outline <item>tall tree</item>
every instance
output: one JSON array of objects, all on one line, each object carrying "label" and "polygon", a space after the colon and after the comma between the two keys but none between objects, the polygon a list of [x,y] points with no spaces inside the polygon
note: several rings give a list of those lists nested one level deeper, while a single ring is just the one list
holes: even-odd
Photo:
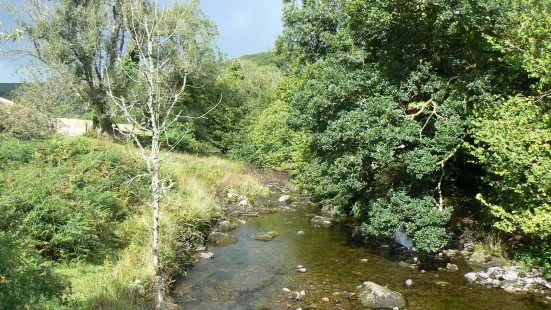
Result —
[{"label": "tall tree", "polygon": [[[209,22],[202,14],[199,8],[199,1],[190,1],[183,4],[175,3],[171,8],[160,8],[157,1],[127,0],[121,8],[124,14],[124,24],[131,49],[132,61],[121,60],[112,74],[107,75],[107,94],[118,111],[122,113],[126,121],[133,125],[134,129],[124,133],[130,136],[138,147],[151,178],[151,201],[153,220],[153,252],[152,259],[155,267],[157,299],[157,308],[164,309],[163,284],[162,270],[159,255],[160,214],[163,194],[170,189],[172,182],[162,177],[163,160],[161,150],[163,139],[171,127],[184,117],[184,109],[177,109],[186,93],[188,85],[188,77],[197,71],[200,64],[203,44],[211,44]],[[145,145],[138,137],[139,133],[151,133],[151,141]],[[117,83],[122,80],[129,81],[125,85],[125,91],[119,92]]]},{"label": "tall tree", "polygon": [[451,193],[450,167],[457,153],[463,151],[462,146],[468,134],[472,106],[483,102],[497,91],[506,93],[519,84],[506,78],[508,69],[499,61],[499,55],[483,35],[495,33],[494,22],[502,13],[496,1],[445,0],[425,1],[409,0],[395,1],[373,0],[317,0],[295,1],[287,0],[284,11],[284,32],[278,43],[278,49],[295,59],[295,74],[304,84],[287,100],[291,108],[289,122],[295,130],[307,132],[314,140],[310,145],[312,157],[303,174],[302,184],[336,212],[351,212],[365,221],[364,232],[380,236],[392,237],[397,229],[405,228],[421,250],[434,251],[446,244],[446,226],[453,208],[444,198]]},{"label": "tall tree", "polygon": [[20,49],[13,49],[7,53],[26,56],[38,60],[59,76],[62,80],[61,85],[65,85],[78,95],[81,100],[89,104],[93,112],[93,125],[99,132],[110,131],[112,127],[106,93],[105,77],[125,51],[125,32],[123,28],[121,6],[123,2],[116,0],[88,0],[84,1],[72,0],[67,1],[57,0],[50,1],[30,0],[23,0],[19,2],[3,1],[2,5],[14,19],[23,44],[28,45]]}]

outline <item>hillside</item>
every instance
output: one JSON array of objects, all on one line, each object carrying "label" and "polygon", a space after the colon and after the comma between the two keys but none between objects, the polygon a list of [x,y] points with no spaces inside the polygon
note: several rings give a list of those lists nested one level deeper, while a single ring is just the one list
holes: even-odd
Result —
[{"label": "hillside", "polygon": [[0,83],[0,97],[11,100],[13,100],[13,96],[12,92],[16,89],[22,84],[20,83]]}]

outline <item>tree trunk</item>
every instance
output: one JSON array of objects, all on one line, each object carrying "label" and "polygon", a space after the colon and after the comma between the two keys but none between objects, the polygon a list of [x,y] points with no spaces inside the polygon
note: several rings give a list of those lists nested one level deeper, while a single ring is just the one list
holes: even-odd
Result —
[{"label": "tree trunk", "polygon": [[111,119],[108,115],[106,109],[107,111],[107,103],[103,100],[99,100],[92,103],[93,109],[93,113],[94,113],[92,121],[93,123],[93,127],[99,135],[106,133],[112,134],[113,130],[112,125],[113,123]]},{"label": "tree trunk", "polygon": [[160,215],[160,201],[161,197],[160,174],[159,149],[158,133],[154,132],[153,134],[151,150],[151,180],[153,204],[153,215],[154,219],[153,228],[153,259],[156,275],[157,305],[157,309],[165,310],[166,309],[164,301],[162,271],[159,261],[159,237]]}]

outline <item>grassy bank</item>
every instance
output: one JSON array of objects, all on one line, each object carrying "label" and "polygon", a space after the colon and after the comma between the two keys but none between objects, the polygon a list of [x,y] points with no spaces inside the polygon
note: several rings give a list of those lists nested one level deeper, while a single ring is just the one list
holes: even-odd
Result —
[{"label": "grassy bank", "polygon": [[[0,211],[12,216],[10,220],[2,222],[2,230],[28,241],[27,246],[40,252],[41,264],[49,264],[66,289],[62,295],[38,293],[34,299],[21,295],[20,307],[87,309],[145,309],[153,307],[152,281],[154,272],[151,256],[151,210],[147,207],[148,195],[148,180],[136,151],[133,147],[85,138],[68,138],[57,137],[43,141],[23,142],[15,140],[4,140],[0,152],[0,195]],[[242,164],[217,157],[201,157],[185,154],[165,153],[164,175],[174,181],[173,189],[166,194],[162,214],[161,261],[166,279],[170,281],[193,261],[187,251],[195,241],[203,238],[204,231],[222,216],[221,201],[227,190],[251,196],[267,194],[269,189],[264,185],[271,180],[269,176]],[[1,297],[7,299],[15,284],[7,285],[0,284]]]}]

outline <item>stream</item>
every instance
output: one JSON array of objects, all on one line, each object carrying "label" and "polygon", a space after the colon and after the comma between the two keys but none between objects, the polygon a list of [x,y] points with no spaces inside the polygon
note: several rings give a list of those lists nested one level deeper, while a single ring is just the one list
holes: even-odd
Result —
[{"label": "stream", "polygon": [[[432,270],[423,273],[416,269],[400,267],[398,263],[404,258],[393,253],[389,247],[374,247],[351,238],[351,227],[345,223],[335,223],[329,228],[314,228],[311,223],[312,214],[319,214],[319,209],[305,205],[299,205],[293,214],[278,213],[261,215],[241,224],[231,233],[240,239],[237,243],[229,246],[210,246],[208,250],[214,253],[214,259],[200,261],[188,272],[187,276],[178,280],[172,295],[177,304],[186,309],[364,309],[355,295],[356,287],[364,281],[371,281],[390,288],[403,294],[407,301],[407,309],[495,309],[506,310],[551,309],[543,297],[525,293],[512,294],[499,289],[487,289],[480,285],[470,285],[463,275],[471,270],[461,257],[451,261],[459,266],[459,271],[455,272]],[[251,236],[269,232],[276,231],[280,234],[270,242],[255,241]],[[293,292],[305,290],[305,294],[300,301],[283,292],[283,288],[288,288]],[[302,265],[308,270],[303,274],[296,271],[296,265]],[[411,287],[405,287],[406,279],[412,279],[414,283]],[[302,229],[303,235],[296,234]]]}]

